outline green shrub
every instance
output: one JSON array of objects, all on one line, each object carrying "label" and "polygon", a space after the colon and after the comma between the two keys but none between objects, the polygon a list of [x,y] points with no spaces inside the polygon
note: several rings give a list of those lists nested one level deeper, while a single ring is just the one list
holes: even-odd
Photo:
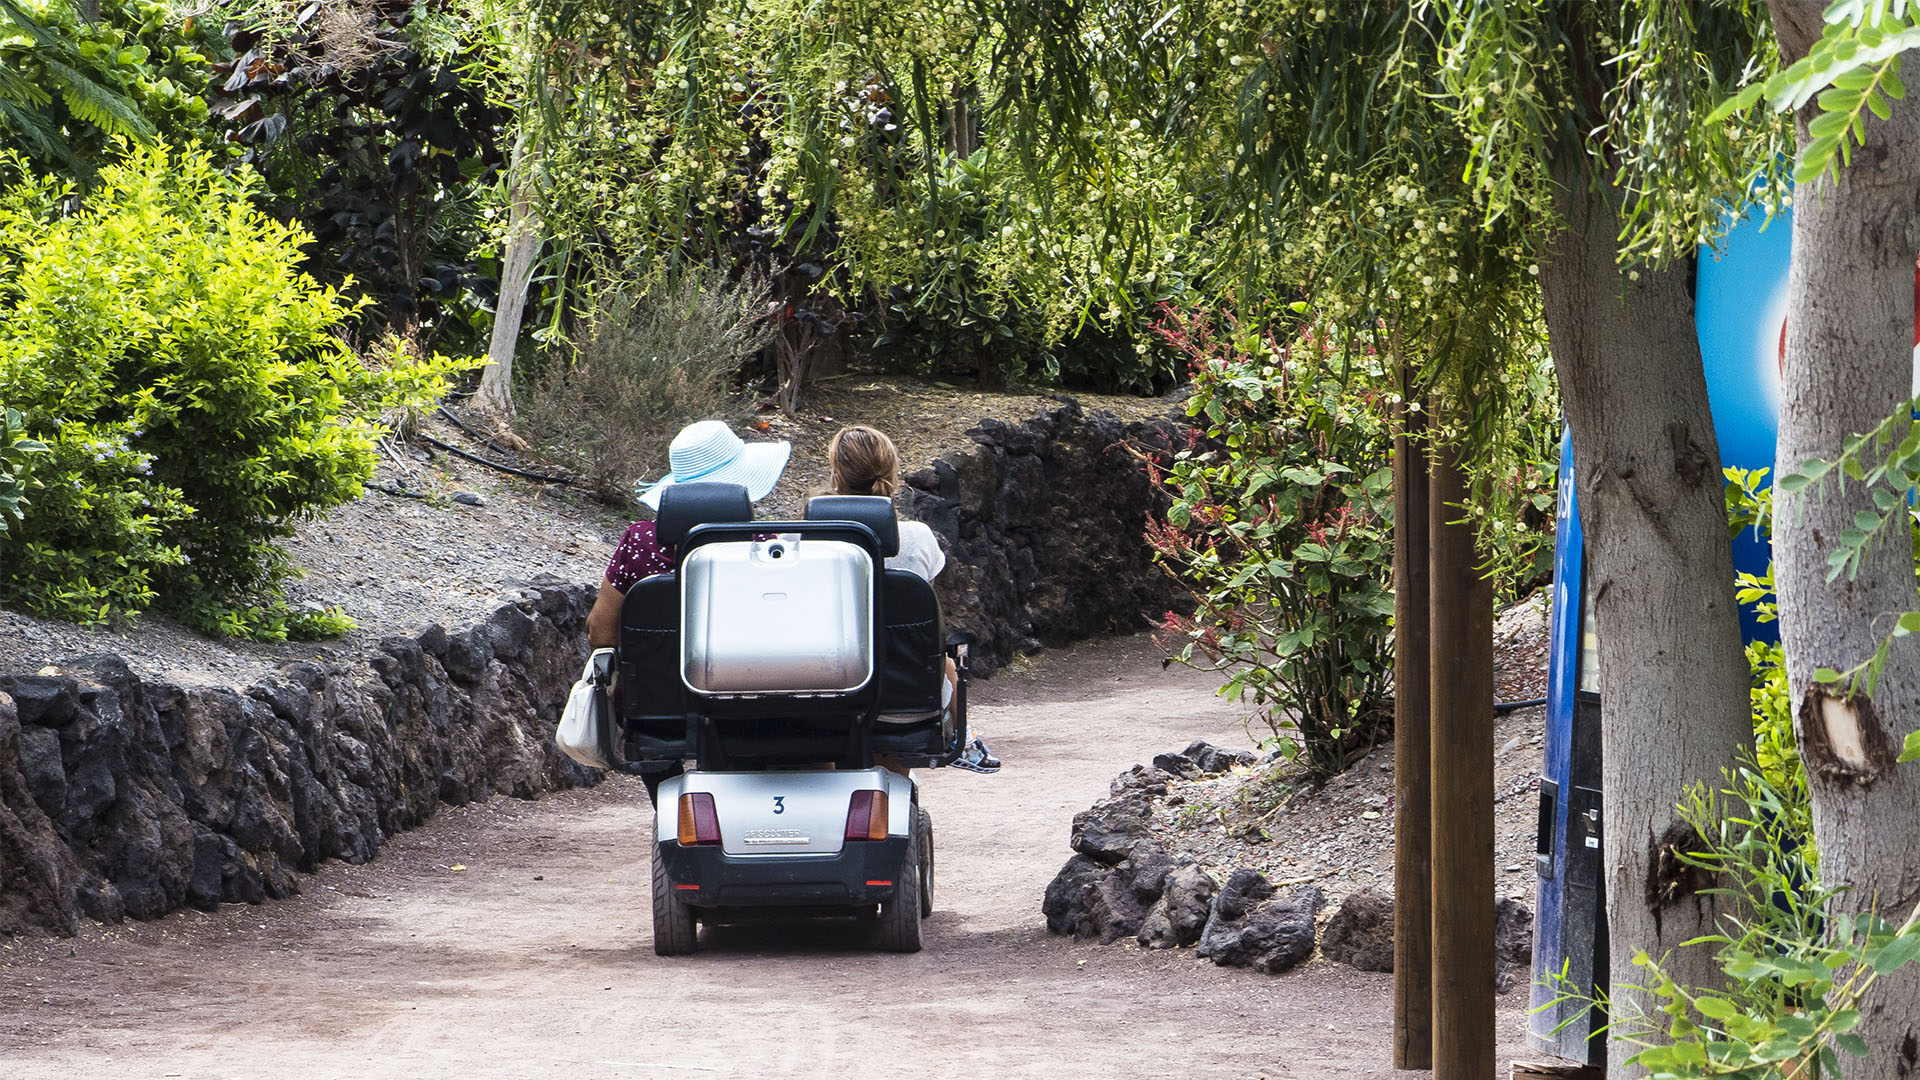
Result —
[{"label": "green shrub", "polygon": [[379,411],[442,392],[447,361],[377,369],[363,365],[333,332],[352,307],[298,271],[305,235],[251,209],[252,179],[222,174],[203,156],[139,148],[104,170],[83,201],[57,180],[24,179],[0,193],[0,398],[22,409],[27,429],[51,448],[38,468],[46,488],[24,525],[0,539],[0,601],[87,624],[128,617],[156,604],[190,625],[213,632],[269,638],[338,631],[339,612],[317,619],[289,614],[280,592],[294,568],[273,542],[290,534],[295,521],[357,496],[371,469]]},{"label": "green shrub", "polygon": [[[1808,799],[1806,775],[1794,736],[1792,708],[1784,652],[1778,643],[1752,642],[1745,647],[1750,670],[1756,765],[1771,785],[1805,803]],[[1752,470],[1727,468],[1725,497],[1731,528],[1735,534],[1752,527],[1762,539],[1770,537],[1772,489],[1767,483],[1768,469]],[[1737,573],[1736,594],[1739,604],[1753,606],[1757,623],[1772,623],[1778,618],[1771,563],[1763,574]],[[1812,838],[1810,828],[1804,840],[1811,850]]]},{"label": "green shrub", "polygon": [[683,424],[699,419],[726,419],[735,407],[730,385],[743,360],[768,343],[774,329],[764,317],[768,283],[752,274],[738,285],[729,285],[723,272],[698,266],[645,296],[632,286],[607,287],[596,296],[581,335],[527,385],[518,409],[541,454],[588,477],[601,496],[621,503],[632,499],[636,482],[665,472],[669,440]]},{"label": "green shrub", "polygon": [[1163,338],[1191,360],[1194,390],[1187,412],[1203,422],[1210,449],[1198,443],[1177,455],[1160,479],[1174,498],[1165,525],[1148,527],[1157,560],[1193,593],[1194,615],[1169,613],[1163,628],[1181,642],[1173,660],[1228,673],[1223,693],[1259,703],[1280,749],[1322,777],[1341,770],[1351,749],[1372,743],[1391,687],[1391,438],[1383,403],[1343,380],[1315,341],[1236,340],[1233,323],[1170,315],[1158,326]]},{"label": "green shrub", "polygon": [[25,437],[22,415],[12,408],[0,409],[0,534],[9,532],[9,522],[24,520],[24,508],[29,501],[25,493],[30,489],[42,486],[32,475],[30,455],[47,452],[45,444]]}]

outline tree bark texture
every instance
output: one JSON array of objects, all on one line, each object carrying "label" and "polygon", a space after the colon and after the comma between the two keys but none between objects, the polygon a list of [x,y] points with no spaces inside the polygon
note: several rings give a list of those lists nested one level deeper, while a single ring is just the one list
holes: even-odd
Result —
[{"label": "tree bark texture", "polygon": [[[1724,981],[1708,945],[1679,950],[1680,942],[1714,930],[1722,898],[1704,895],[1672,856],[1693,841],[1674,809],[1691,783],[1717,784],[1752,736],[1747,667],[1739,628],[1720,462],[1693,316],[1689,263],[1624,275],[1616,264],[1617,192],[1594,183],[1586,158],[1559,161],[1555,174],[1562,220],[1540,273],[1551,346],[1571,433],[1588,584],[1594,590],[1603,722],[1603,845],[1613,995],[1631,993],[1644,974],[1630,963],[1638,948],[1662,958],[1681,983],[1712,987]],[[1624,1046],[1610,1052],[1609,1076],[1631,1077]]]},{"label": "tree bark texture", "polygon": [[1394,453],[1395,722],[1394,995],[1393,1066],[1397,1069],[1428,1069],[1432,1061],[1432,950],[1430,785],[1429,480],[1425,412],[1408,410],[1406,371],[1403,364]]},{"label": "tree bark texture", "polygon": [[[1869,658],[1900,612],[1920,608],[1913,551],[1903,522],[1863,557],[1856,576],[1827,581],[1828,557],[1858,511],[1875,509],[1864,485],[1829,483],[1791,495],[1777,492],[1773,543],[1781,628],[1801,754],[1807,764],[1822,885],[1851,887],[1836,903],[1852,911],[1875,910],[1896,924],[1912,910],[1920,892],[1920,768],[1892,763],[1905,736],[1920,726],[1920,649],[1897,641],[1873,694],[1830,693],[1810,679],[1818,666],[1845,670]],[[1912,388],[1915,254],[1920,242],[1920,101],[1893,101],[1889,120],[1868,120],[1866,143],[1855,149],[1837,184],[1826,178],[1796,191],[1777,463],[1782,473],[1812,457],[1836,458],[1847,435],[1866,431],[1905,406]],[[1910,967],[1877,983],[1864,1007],[1860,1033],[1872,1051],[1865,1061],[1844,1060],[1849,1078],[1920,1076],[1920,969]],[[1818,28],[1821,2],[1779,3],[1776,21],[1787,15]]]},{"label": "tree bark texture", "polygon": [[1495,1072],[1494,930],[1493,593],[1476,554],[1473,524],[1465,519],[1467,445],[1456,444],[1433,447],[1429,493],[1429,597],[1431,740],[1432,1067],[1435,1080],[1483,1080]]},{"label": "tree bark texture", "polygon": [[535,259],[543,242],[541,217],[532,200],[532,157],[524,133],[517,139],[511,164],[511,200],[509,225],[503,255],[499,294],[489,348],[489,364],[483,369],[475,400],[476,406],[504,418],[514,415],[511,388],[513,365]]}]

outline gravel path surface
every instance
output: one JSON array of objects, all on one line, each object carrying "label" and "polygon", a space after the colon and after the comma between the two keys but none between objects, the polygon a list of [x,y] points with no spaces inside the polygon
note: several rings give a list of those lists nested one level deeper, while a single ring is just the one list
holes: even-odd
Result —
[{"label": "gravel path surface", "polygon": [[[80,1076],[203,1077],[801,1077],[1083,1077],[1380,1078],[1413,1076],[1390,1069],[1391,979],[1319,960],[1279,977],[1216,968],[1185,951],[1079,944],[1045,934],[1038,908],[1042,889],[1064,859],[1071,815],[1104,795],[1109,778],[1131,764],[1200,736],[1227,747],[1246,746],[1236,708],[1215,697],[1212,677],[1160,667],[1151,642],[1138,638],[1050,652],[977,688],[973,714],[1008,765],[994,777],[941,769],[924,775],[924,799],[936,822],[940,880],[925,952],[904,957],[869,952],[847,926],[801,922],[707,930],[698,956],[663,960],[650,951],[645,844],[652,816],[638,784],[620,780],[530,803],[502,799],[452,812],[394,841],[372,865],[325,867],[297,900],[87,930],[76,940],[0,943],[0,1073],[26,1080]],[[1524,993],[1500,998],[1499,1058],[1523,1057]]]}]

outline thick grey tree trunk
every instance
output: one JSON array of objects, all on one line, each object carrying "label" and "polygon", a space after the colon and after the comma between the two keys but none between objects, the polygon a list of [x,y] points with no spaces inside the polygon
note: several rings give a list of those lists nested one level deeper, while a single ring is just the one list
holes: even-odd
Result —
[{"label": "thick grey tree trunk", "polygon": [[[1874,509],[1863,486],[1830,484],[1793,495],[1776,494],[1774,554],[1781,627],[1801,753],[1808,769],[1822,884],[1852,886],[1837,902],[1854,911],[1874,909],[1897,924],[1920,900],[1920,767],[1893,765],[1901,740],[1920,725],[1920,648],[1898,641],[1873,695],[1829,694],[1810,679],[1818,666],[1844,670],[1866,659],[1892,627],[1895,613],[1919,608],[1913,552],[1901,523],[1863,559],[1856,577],[1827,582],[1828,557],[1857,511]],[[1890,120],[1867,122],[1867,144],[1857,149],[1837,185],[1829,179],[1800,187],[1795,198],[1778,463],[1782,473],[1813,457],[1835,458],[1848,435],[1868,430],[1902,407],[1911,392],[1915,254],[1920,241],[1920,101],[1894,101]],[[1848,1062],[1847,1077],[1920,1076],[1920,970],[1910,968],[1875,985],[1858,1032],[1872,1049],[1865,1062]],[[1822,1],[1777,4],[1776,23],[1789,16],[1817,32]],[[1783,52],[1806,42],[1782,25]]]},{"label": "thick grey tree trunk", "polygon": [[[1681,942],[1713,930],[1722,899],[1700,893],[1705,883],[1680,870],[1671,853],[1693,842],[1673,809],[1692,783],[1716,784],[1752,737],[1747,668],[1739,629],[1720,462],[1694,324],[1687,263],[1626,277],[1616,266],[1618,223],[1613,189],[1590,187],[1587,161],[1563,161],[1556,171],[1564,229],[1556,237],[1540,273],[1550,340],[1571,431],[1588,580],[1595,593],[1603,722],[1604,852],[1611,976],[1616,998],[1644,976],[1631,962],[1638,948],[1661,958],[1681,982],[1708,987],[1723,982],[1709,947],[1679,948]],[[1635,1076],[1622,1062],[1630,1051],[1616,1043],[1610,1054],[1609,1076]]]},{"label": "thick grey tree trunk", "polygon": [[499,295],[489,349],[489,364],[484,368],[474,402],[479,408],[506,419],[515,414],[511,394],[512,369],[535,259],[542,243],[542,220],[532,198],[533,160],[524,131],[517,137],[510,168],[510,217],[503,255]]}]

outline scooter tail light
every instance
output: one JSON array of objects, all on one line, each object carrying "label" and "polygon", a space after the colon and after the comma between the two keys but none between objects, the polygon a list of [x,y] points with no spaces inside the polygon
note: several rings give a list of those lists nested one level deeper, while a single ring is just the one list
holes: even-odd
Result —
[{"label": "scooter tail light", "polygon": [[686,793],[680,797],[678,809],[678,841],[684,846],[720,844],[721,838],[714,801],[711,793]]},{"label": "scooter tail light", "polygon": [[878,790],[859,790],[852,794],[844,837],[848,841],[871,841],[886,840],[888,833],[888,804],[886,792]]}]

